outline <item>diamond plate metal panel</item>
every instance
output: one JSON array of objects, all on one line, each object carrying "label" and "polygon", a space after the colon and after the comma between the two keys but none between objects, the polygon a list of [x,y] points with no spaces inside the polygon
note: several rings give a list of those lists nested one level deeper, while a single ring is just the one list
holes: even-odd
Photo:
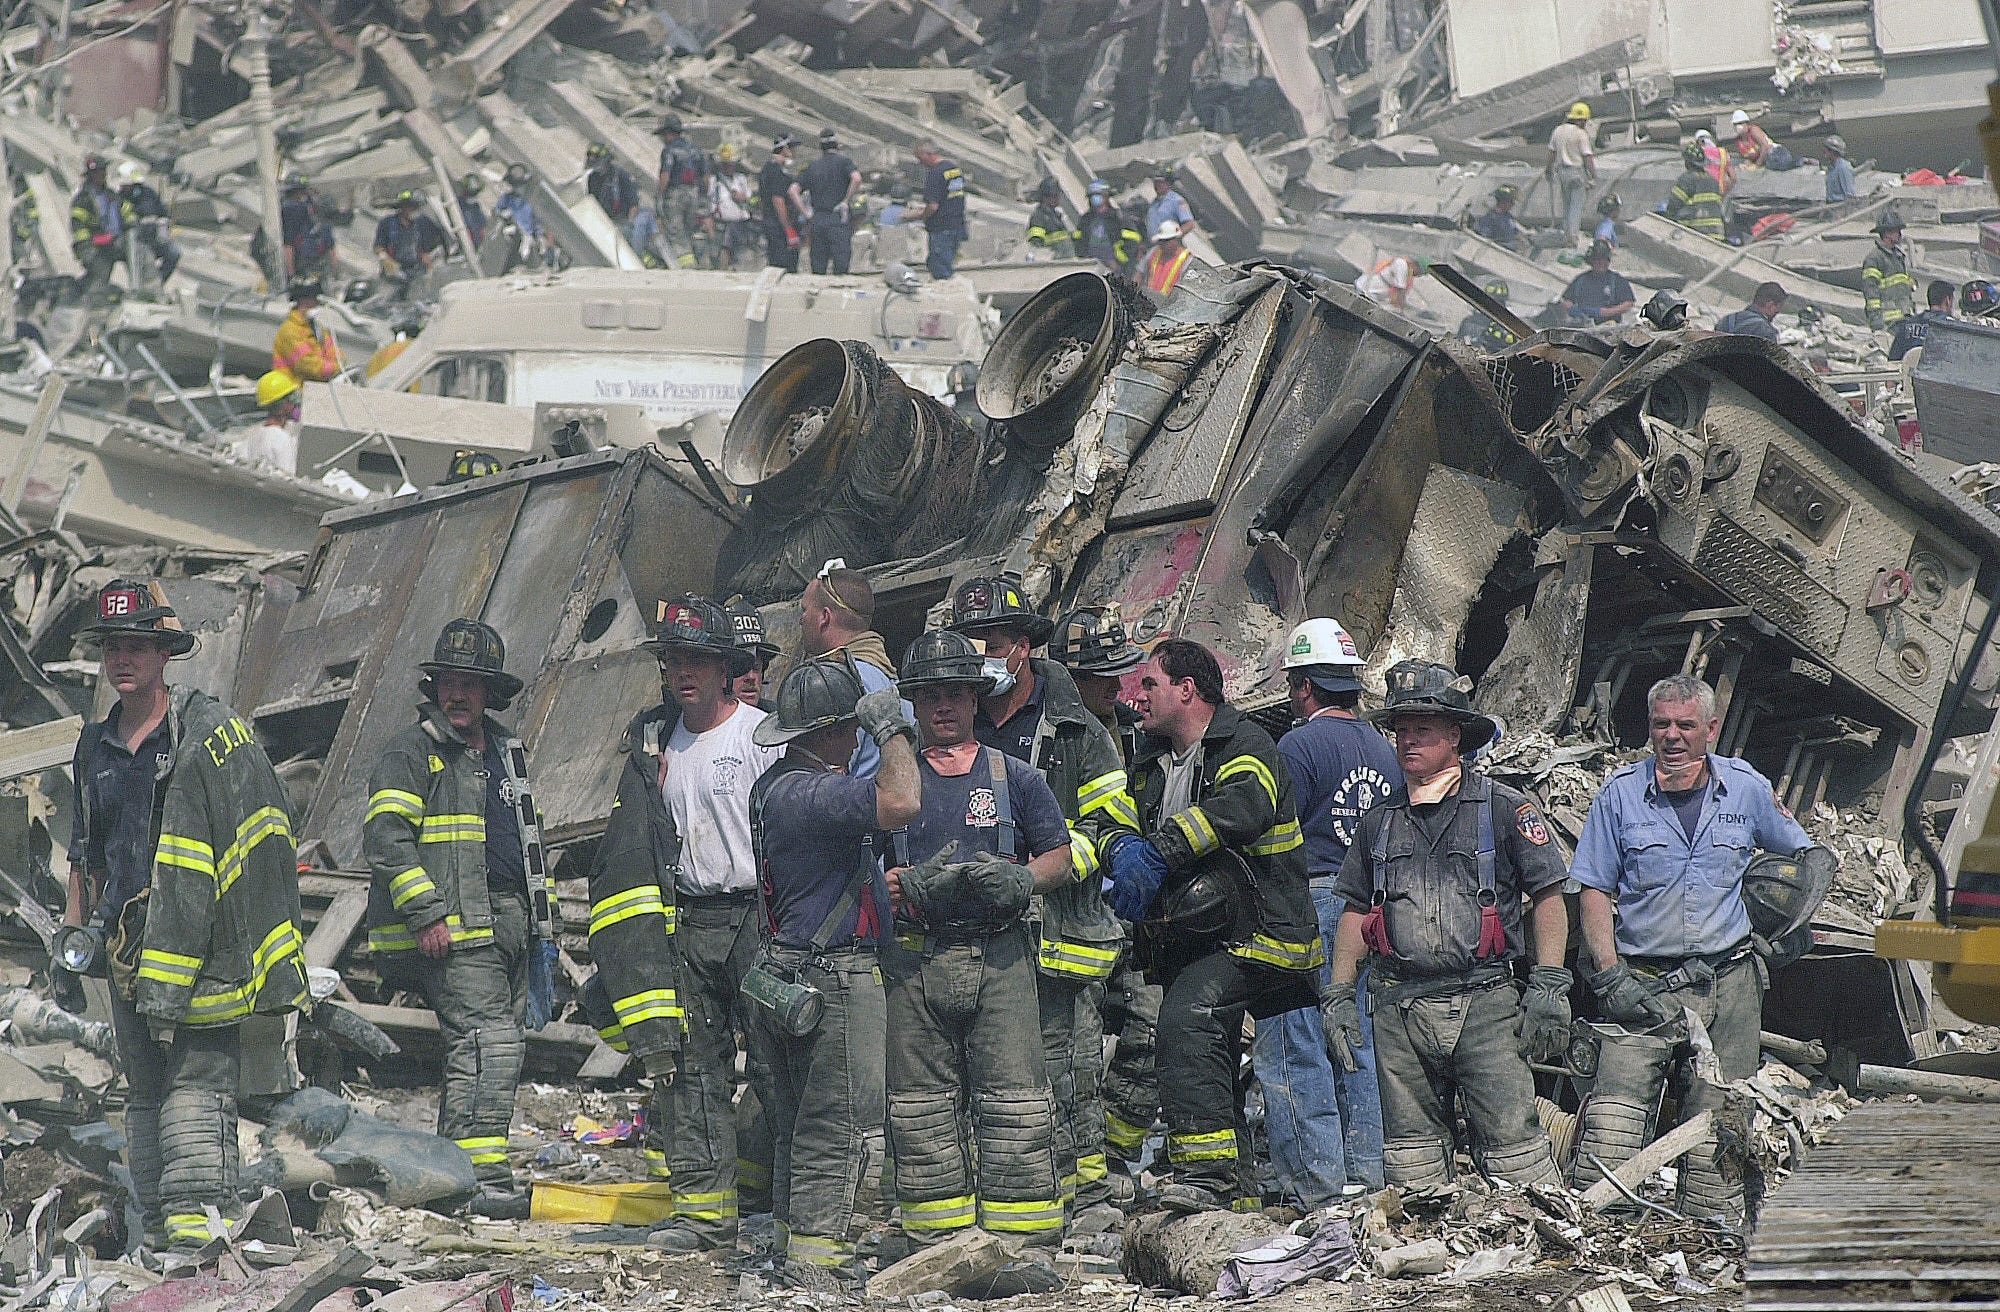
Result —
[{"label": "diamond plate metal panel", "polygon": [[1726,515],[1717,515],[1709,524],[1693,562],[1698,569],[1802,644],[1828,657],[1836,655],[1848,620],[1848,606],[1801,568]]}]

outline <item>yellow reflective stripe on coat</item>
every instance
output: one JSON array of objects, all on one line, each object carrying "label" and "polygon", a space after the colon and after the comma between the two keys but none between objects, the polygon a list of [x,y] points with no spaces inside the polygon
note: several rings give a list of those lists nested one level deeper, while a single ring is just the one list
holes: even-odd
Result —
[{"label": "yellow reflective stripe on coat", "polygon": [[1089,944],[1045,939],[1040,944],[1038,961],[1041,968],[1047,971],[1088,980],[1108,978],[1115,968],[1118,952],[1115,946],[1108,949]]},{"label": "yellow reflective stripe on coat", "polygon": [[[286,920],[272,929],[252,954],[252,977],[241,985],[214,994],[194,995],[185,1016],[190,1024],[216,1024],[243,1017],[251,1014],[272,970],[289,957],[302,957],[303,938],[296,923]],[[296,1004],[298,998],[287,999]]]},{"label": "yellow reflective stripe on coat", "polygon": [[647,1020],[683,1018],[684,1010],[678,1003],[675,989],[665,988],[644,991],[612,1000],[613,1009],[621,1025],[627,1027]]},{"label": "yellow reflective stripe on coat", "polygon": [[221,892],[227,893],[242,872],[248,857],[261,843],[274,836],[281,836],[290,843],[293,837],[288,816],[279,807],[267,806],[254,812],[237,826],[235,840],[225,849],[218,865]]},{"label": "yellow reflective stripe on coat", "polygon": [[601,1040],[609,1047],[616,1051],[623,1053],[629,1052],[629,1046],[623,1038],[623,1024],[614,1020],[610,1025],[596,1027],[596,1032]]},{"label": "yellow reflective stripe on coat", "polygon": [[1138,817],[1136,803],[1129,791],[1129,780],[1125,771],[1116,769],[1085,783],[1078,791],[1079,815],[1088,815],[1096,811],[1102,811],[1113,821],[1128,828],[1138,829]]},{"label": "yellow reflective stripe on coat", "polygon": [[424,866],[415,866],[392,878],[388,886],[393,906],[399,910],[412,899],[437,891]]},{"label": "yellow reflective stripe on coat", "polygon": [[1101,863],[1094,846],[1089,837],[1074,828],[1069,828],[1069,834],[1073,877],[1079,881],[1085,880],[1098,873]]},{"label": "yellow reflective stripe on coat", "polygon": [[1231,946],[1226,951],[1241,958],[1289,970],[1315,970],[1325,963],[1323,940],[1316,936],[1309,942],[1289,942],[1258,932],[1247,943]]},{"label": "yellow reflective stripe on coat", "polygon": [[1263,784],[1274,810],[1279,806],[1279,790],[1272,771],[1265,763],[1253,756],[1245,754],[1237,756],[1226,762],[1219,768],[1214,777],[1216,785],[1240,774],[1250,774]]},{"label": "yellow reflective stripe on coat", "polygon": [[454,1140],[456,1144],[468,1154],[475,1165],[505,1164],[507,1141],[506,1136],[476,1136]]},{"label": "yellow reflective stripe on coat", "polygon": [[194,838],[163,832],[160,836],[156,850],[155,863],[184,868],[213,878],[217,875],[213,849],[210,844]]},{"label": "yellow reflective stripe on coat", "polygon": [[972,1226],[976,1216],[976,1199],[968,1195],[929,1201],[913,1202],[905,1199],[900,1203],[903,1228],[907,1231],[930,1232],[960,1229]]},{"label": "yellow reflective stripe on coat", "polygon": [[1061,1199],[1023,1201],[994,1201],[981,1198],[978,1207],[982,1228],[999,1233],[1034,1233],[1058,1229],[1062,1226],[1064,1208]]},{"label": "yellow reflective stripe on coat", "polygon": [[[407,925],[400,922],[393,922],[370,929],[368,941],[371,952],[415,951],[418,946],[414,935]],[[450,940],[454,945],[477,944],[491,941],[494,935],[491,926],[465,929],[459,914],[448,914],[444,922],[450,931]]]},{"label": "yellow reflective stripe on coat", "polygon": [[400,789],[384,788],[371,795],[364,822],[371,821],[379,815],[390,814],[402,816],[413,821],[421,821],[425,810],[424,799],[417,794]]},{"label": "yellow reflective stripe on coat", "polygon": [[455,842],[459,841],[484,843],[486,837],[484,816],[480,814],[425,816],[421,824],[420,843]]},{"label": "yellow reflective stripe on coat", "polygon": [[1211,1160],[1235,1160],[1238,1155],[1235,1133],[1231,1127],[1220,1130],[1190,1134],[1170,1133],[1167,1138],[1169,1159],[1173,1164]]},{"label": "yellow reflective stripe on coat", "polygon": [[676,917],[675,910],[665,905],[658,884],[644,884],[613,894],[594,903],[590,914],[589,933],[594,934],[629,919],[643,915],[662,915],[667,921],[666,932],[672,933]]},{"label": "yellow reflective stripe on coat", "polygon": [[1268,830],[1255,842],[1247,846],[1246,851],[1252,856],[1270,856],[1292,850],[1303,845],[1301,827],[1295,819],[1275,826]]},{"label": "yellow reflective stripe on coat", "polygon": [[170,985],[192,987],[203,962],[202,958],[172,953],[154,949],[141,949],[138,977],[156,980]]},{"label": "yellow reflective stripe on coat", "polygon": [[1220,848],[1220,840],[1208,817],[1197,805],[1168,817],[1179,828],[1192,856],[1201,856]]}]

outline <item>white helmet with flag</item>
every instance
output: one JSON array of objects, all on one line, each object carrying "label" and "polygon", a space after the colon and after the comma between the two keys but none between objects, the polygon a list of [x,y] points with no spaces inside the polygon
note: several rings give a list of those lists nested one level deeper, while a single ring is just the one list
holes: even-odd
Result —
[{"label": "white helmet with flag", "polygon": [[1352,637],[1338,621],[1331,618],[1309,619],[1293,630],[1282,665],[1284,671],[1301,673],[1326,692],[1355,691],[1359,689],[1358,672],[1365,663]]}]

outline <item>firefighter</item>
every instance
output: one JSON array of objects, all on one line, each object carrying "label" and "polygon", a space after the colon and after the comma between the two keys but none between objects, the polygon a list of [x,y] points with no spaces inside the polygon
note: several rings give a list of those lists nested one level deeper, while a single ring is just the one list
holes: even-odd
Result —
[{"label": "firefighter", "polygon": [[483,203],[479,198],[485,188],[485,177],[475,170],[465,174],[455,189],[457,204],[470,241],[475,250],[484,242],[487,229],[488,217]]},{"label": "firefighter", "polygon": [[155,259],[162,285],[171,277],[182,257],[181,248],[171,239],[168,210],[159,192],[147,182],[145,168],[133,160],[120,163],[118,196],[129,219],[128,230],[139,244],[145,246]]},{"label": "firefighter", "polygon": [[750,654],[751,667],[735,679],[733,689],[736,699],[743,704],[761,709],[769,664],[782,653],[782,648],[769,640],[758,606],[739,594],[725,602],[724,608],[731,622],[733,637],[739,648]]},{"label": "firefighter", "polygon": [[943,281],[954,276],[957,254],[968,236],[965,201],[967,182],[964,172],[956,162],[945,157],[934,142],[919,143],[914,154],[924,173],[922,199],[918,210],[927,231],[926,269],[934,280]]},{"label": "firefighter", "polygon": [[431,660],[421,664],[416,722],[391,739],[371,772],[363,835],[371,882],[368,916],[370,948],[435,1011],[446,1051],[437,1129],[471,1156],[488,1214],[525,1216],[526,1203],[507,1159],[507,1141],[523,1059],[531,956],[554,937],[548,909],[553,892],[537,829],[519,804],[529,793],[525,751],[497,717],[520,691],[523,682],[505,671],[504,643],[492,626],[462,617],[443,625]]},{"label": "firefighter", "polygon": [[888,1033],[886,1068],[890,1135],[903,1234],[918,1247],[941,1241],[973,1225],[1037,1247],[1057,1245],[1065,1216],[1054,1165],[1052,1097],[1037,1022],[1035,948],[1025,924],[1031,896],[1071,881],[1070,836],[1050,786],[1031,767],[979,742],[973,735],[979,698],[993,691],[979,649],[962,634],[935,630],[919,637],[906,653],[898,689],[915,707],[921,742],[921,814],[891,838],[893,865],[886,878],[896,918],[897,950],[886,954]]},{"label": "firefighter", "polygon": [[1326,960],[1306,882],[1303,844],[1289,778],[1271,737],[1224,699],[1221,670],[1211,650],[1185,639],[1168,639],[1154,648],[1139,677],[1137,705],[1147,735],[1132,770],[1142,836],[1122,835],[1109,844],[1110,900],[1121,916],[1136,923],[1148,977],[1164,987],[1158,1030],[1157,1067],[1175,1074],[1160,1081],[1169,1163],[1158,1201],[1168,1210],[1189,1213],[1234,1207],[1248,1148],[1237,1081],[1245,1013],[1261,1021],[1317,1002],[1316,973]]},{"label": "firefighter", "polygon": [[1690,142],[1682,151],[1684,171],[1678,178],[1662,211],[1667,218],[1691,230],[1719,241],[1725,237],[1723,197],[1720,185],[1710,168],[1706,153],[1699,142]]},{"label": "firefighter", "polygon": [[75,823],[66,924],[92,924],[108,941],[112,1020],[126,1095],[127,1160],[150,1239],[186,1251],[223,1236],[208,1220],[211,1207],[227,1218],[236,1210],[237,1102],[244,1021],[298,1011],[306,998],[296,860],[285,791],[250,726],[226,705],[198,691],[165,683],[166,663],[195,647],[157,585],[117,578],[99,591],[97,620],[81,636],[101,649],[102,671],[118,698],[104,721],[85,725],[72,762]]},{"label": "firefighter", "polygon": [[542,240],[542,230],[528,194],[533,174],[526,165],[515,163],[508,166],[503,176],[503,189],[501,197],[495,203],[494,218],[510,220],[529,247],[538,248]]},{"label": "firefighter", "polygon": [[281,210],[281,238],[285,252],[287,278],[310,276],[329,277],[334,271],[335,234],[331,223],[322,210],[322,203],[304,175],[295,173],[285,179]]},{"label": "firefighter", "polygon": [[[1678,1108],[1684,1118],[1722,1105],[1722,1091],[1691,1072],[1693,1057],[1679,1019],[1684,1008],[1692,1008],[1706,1025],[1722,1081],[1746,1080],[1758,1069],[1764,963],[1774,946],[1760,939],[1743,897],[1745,872],[1758,848],[1828,863],[1833,854],[1817,847],[1775,796],[1770,782],[1744,761],[1710,752],[1720,724],[1713,688],[1689,674],[1655,682],[1646,696],[1651,756],[1615,772],[1592,803],[1569,874],[1581,884],[1579,915],[1587,955],[1596,969],[1587,979],[1603,1017],[1619,1029],[1601,1042],[1597,1077],[1578,1119],[1577,1180],[1592,1183],[1602,1176],[1590,1157],[1616,1170],[1651,1136],[1664,1086],[1677,1069],[1687,1076]],[[1683,1210],[1740,1223],[1744,1205],[1741,1182],[1722,1173],[1714,1136],[1688,1154],[1680,1179]]]},{"label": "firefighter", "polygon": [[403,189],[396,197],[391,212],[378,221],[373,240],[373,246],[383,277],[396,288],[399,296],[407,298],[417,277],[432,268],[445,246],[444,234],[430,217],[422,212],[422,196],[412,189]]},{"label": "firefighter", "polygon": [[670,112],[663,119],[660,129],[662,144],[657,182],[660,217],[668,252],[681,268],[694,268],[697,263],[695,235],[705,214],[709,166],[706,153],[684,135],[684,123],[678,115]]},{"label": "firefighter", "polygon": [[1520,196],[1519,188],[1510,184],[1503,184],[1492,193],[1492,207],[1476,219],[1472,225],[1476,233],[1490,241],[1516,251],[1522,248],[1524,235],[1521,226],[1513,213]]},{"label": "firefighter", "polygon": [[1035,768],[1051,786],[1070,832],[1072,879],[1037,899],[1029,912],[1039,934],[1037,987],[1044,1052],[1055,1100],[1057,1169],[1065,1201],[1081,1208],[1110,1201],[1104,1111],[1096,1096],[1096,1079],[1080,1088],[1074,1074],[1079,1046],[1101,1054],[1101,1027],[1084,994],[1113,974],[1123,931],[1102,898],[1101,852],[1117,835],[1136,833],[1137,817],[1122,756],[1114,738],[1085,707],[1067,670],[1055,661],[1030,654],[1050,638],[1054,625],[1028,607],[1013,577],[971,578],[954,591],[951,629],[984,646],[984,670],[993,687],[982,699],[973,734],[981,742]]},{"label": "firefighter", "polygon": [[1079,220],[1073,239],[1080,255],[1095,259],[1109,271],[1124,272],[1129,269],[1145,240],[1138,227],[1113,205],[1110,198],[1111,185],[1103,179],[1092,179],[1087,187],[1088,207]]},{"label": "firefighter", "polygon": [[[759,967],[774,980],[818,991],[824,1011],[810,1026],[753,1003],[747,1029],[760,1074],[754,1081],[771,1123],[775,1147],[772,1187],[778,1242],[788,1276],[812,1289],[816,1271],[858,1276],[850,1230],[870,1139],[885,1121],[886,1008],[878,951],[890,920],[887,890],[872,835],[915,821],[921,804],[915,728],[893,689],[865,695],[851,660],[839,657],[800,662],[779,687],[774,712],[757,724],[756,743],[786,753],[751,789],[751,817],[768,940]],[[872,781],[844,773],[863,732],[876,743],[882,766]]]},{"label": "firefighter", "polygon": [[[1520,339],[1514,332],[1487,314],[1474,310],[1462,319],[1455,334],[1460,341],[1490,351],[1506,350],[1517,344]],[[1482,291],[1502,307],[1507,306],[1510,295],[1510,286],[1502,279],[1493,276],[1482,284]]]},{"label": "firefighter", "polygon": [[[1522,793],[1483,776],[1462,760],[1493,740],[1496,722],[1471,710],[1463,680],[1441,664],[1409,659],[1389,669],[1387,704],[1367,718],[1389,728],[1406,783],[1358,820],[1335,887],[1345,904],[1337,930],[1331,985],[1322,1002],[1326,1032],[1346,1070],[1357,1068],[1352,1053],[1364,1043],[1355,980],[1365,957],[1374,973],[1369,985],[1388,1185],[1440,1189],[1451,1179],[1454,1114],[1449,1090],[1456,1085],[1483,1174],[1521,1186],[1558,1180],[1547,1135],[1538,1122],[1530,1061],[1559,1058],[1568,1042],[1570,974],[1562,965],[1567,936],[1563,864],[1540,809]],[[1523,899],[1533,901],[1534,961],[1524,1003],[1513,965],[1524,955]]]},{"label": "firefighter", "polygon": [[286,289],[293,307],[275,335],[272,353],[272,369],[286,371],[301,381],[329,381],[339,375],[345,364],[330,329],[321,328],[315,317],[324,288],[317,275],[292,278]]},{"label": "firefighter", "polygon": [[1877,240],[1864,261],[1862,268],[1865,313],[1870,327],[1878,331],[1893,331],[1900,322],[1916,313],[1915,284],[1903,246],[1903,222],[1894,209],[1883,211],[1872,227]]},{"label": "firefighter", "polygon": [[[1159,1093],[1154,1058],[1161,989],[1147,981],[1131,947],[1131,926],[1123,925],[1125,939],[1110,977],[1084,990],[1076,1040],[1076,1084],[1080,1108],[1103,1107],[1107,1164],[1106,1191],[1111,1201],[1123,1207],[1135,1200],[1142,1147],[1159,1114]],[[1111,734],[1128,769],[1140,743],[1139,716],[1119,696],[1125,676],[1145,665],[1146,652],[1130,643],[1116,604],[1076,609],[1059,621],[1047,649],[1051,659],[1071,672],[1083,704]],[[1116,1036],[1112,1057],[1103,1063],[1100,1044],[1105,1034]]]},{"label": "firefighter", "polygon": [[71,202],[72,250],[84,270],[82,288],[86,294],[98,294],[108,287],[115,264],[123,257],[123,236],[134,219],[130,207],[107,183],[107,163],[100,155],[87,155],[83,168],[83,181]]},{"label": "firefighter", "polygon": [[1027,222],[1026,239],[1032,253],[1060,259],[1070,258],[1082,240],[1081,233],[1072,230],[1062,209],[1061,187],[1052,179],[1045,179],[1038,189],[1036,203]]}]

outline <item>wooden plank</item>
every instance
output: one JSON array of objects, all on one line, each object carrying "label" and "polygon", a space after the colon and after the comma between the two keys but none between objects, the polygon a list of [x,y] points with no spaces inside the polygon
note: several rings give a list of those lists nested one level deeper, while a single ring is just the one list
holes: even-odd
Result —
[{"label": "wooden plank", "polygon": [[7,731],[0,734],[0,780],[9,780],[68,763],[72,759],[82,725],[81,717],[72,716],[64,719]]},{"label": "wooden plank", "polygon": [[332,968],[354,933],[366,917],[369,896],[367,890],[347,890],[336,896],[323,912],[308,938],[304,950],[304,958],[308,967]]}]

